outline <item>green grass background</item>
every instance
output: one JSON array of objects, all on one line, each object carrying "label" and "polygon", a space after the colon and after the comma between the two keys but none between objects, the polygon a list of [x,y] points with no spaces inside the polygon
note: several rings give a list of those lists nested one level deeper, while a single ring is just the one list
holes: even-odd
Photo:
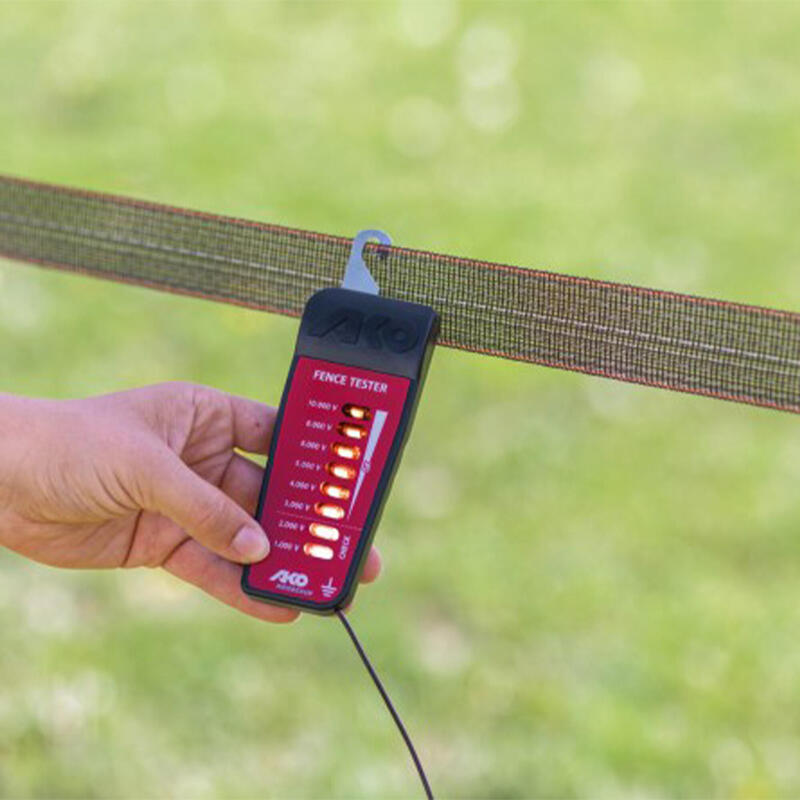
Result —
[{"label": "green grass background", "polygon": [[[800,7],[793,3],[57,3],[0,1],[0,172],[346,235],[369,226],[385,227],[399,244],[788,308],[800,308]],[[795,797],[800,795],[800,426],[788,415],[443,350],[436,353],[416,426],[377,537],[387,560],[384,579],[361,593],[352,615],[417,741],[442,797]],[[0,795],[7,797],[409,797],[419,793],[400,741],[337,623],[310,617],[282,629],[243,618],[159,572],[83,573],[54,571],[4,552],[0,554]],[[278,402],[297,322],[264,314],[2,262],[0,266],[0,386],[7,391],[68,398],[180,378]]]}]

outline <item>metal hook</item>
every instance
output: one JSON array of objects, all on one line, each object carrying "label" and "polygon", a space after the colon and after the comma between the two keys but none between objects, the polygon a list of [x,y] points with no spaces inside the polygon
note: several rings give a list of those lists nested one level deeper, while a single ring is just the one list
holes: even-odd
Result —
[{"label": "metal hook", "polygon": [[356,235],[353,241],[342,284],[342,288],[378,295],[379,288],[363,259],[363,249],[368,241],[375,240],[384,245],[391,245],[391,237],[381,230],[363,230]]}]

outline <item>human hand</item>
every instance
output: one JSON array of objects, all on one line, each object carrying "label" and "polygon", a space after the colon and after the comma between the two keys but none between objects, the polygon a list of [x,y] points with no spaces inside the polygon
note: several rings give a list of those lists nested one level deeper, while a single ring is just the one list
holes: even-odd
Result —
[{"label": "human hand", "polygon": [[[296,610],[263,604],[240,591],[241,563],[261,560],[268,551],[267,536],[253,518],[264,470],[237,450],[266,455],[275,419],[275,408],[207,387],[185,383],[166,383],[108,395],[72,400],[35,399],[0,394],[0,544],[30,558],[53,566],[77,568],[161,567],[243,612],[272,622],[288,622],[299,616]],[[380,557],[374,548],[369,554],[362,580],[373,581],[380,571]]]}]

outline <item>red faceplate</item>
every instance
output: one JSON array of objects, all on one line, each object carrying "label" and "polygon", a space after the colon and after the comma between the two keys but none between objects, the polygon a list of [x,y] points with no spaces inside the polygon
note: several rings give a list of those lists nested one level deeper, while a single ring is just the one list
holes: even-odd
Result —
[{"label": "red faceplate", "polygon": [[[409,387],[409,379],[306,357],[298,358],[283,413],[260,520],[269,537],[272,549],[266,559],[250,567],[249,584],[254,588],[310,603],[331,604],[342,592],[396,433]],[[368,419],[362,419],[360,409],[367,409]]]}]

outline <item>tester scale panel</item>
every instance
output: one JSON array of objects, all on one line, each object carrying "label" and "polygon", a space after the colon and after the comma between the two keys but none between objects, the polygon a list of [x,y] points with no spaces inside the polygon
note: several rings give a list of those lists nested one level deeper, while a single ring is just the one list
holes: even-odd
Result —
[{"label": "tester scale panel", "polygon": [[409,379],[300,356],[296,362],[281,422],[281,432],[259,521],[272,542],[270,557],[250,568],[250,584],[320,604],[338,596],[344,586],[348,567],[358,546],[375,493],[399,425],[409,387]]}]

